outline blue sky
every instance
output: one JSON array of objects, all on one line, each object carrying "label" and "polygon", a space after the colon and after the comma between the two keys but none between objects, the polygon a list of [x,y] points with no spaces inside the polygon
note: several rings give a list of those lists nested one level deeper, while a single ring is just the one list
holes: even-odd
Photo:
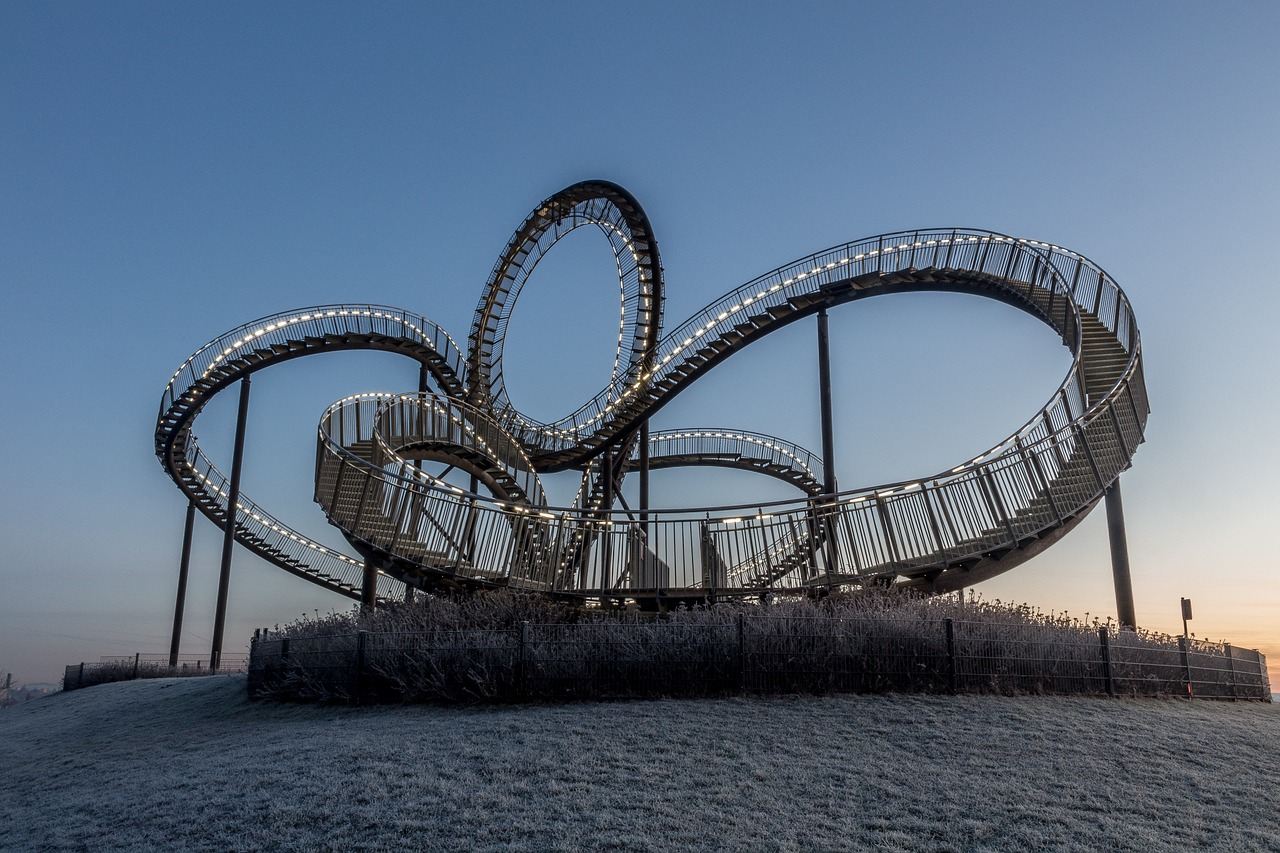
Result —
[{"label": "blue sky", "polygon": [[[1143,337],[1153,410],[1147,439],[1124,483],[1139,623],[1176,630],[1180,595],[1196,600],[1196,633],[1266,648],[1280,662],[1280,581],[1272,534],[1279,466],[1273,330],[1280,303],[1269,253],[1279,229],[1277,8],[1272,4],[745,4],[660,4],[615,10],[598,4],[515,5],[121,4],[15,3],[0,5],[0,378],[5,482],[0,491],[0,667],[27,681],[55,680],[62,664],[109,654],[166,651],[185,502],[156,463],[150,442],[161,389],[176,366],[206,340],[262,314],[333,301],[374,301],[420,311],[465,339],[480,288],[508,236],[538,200],[579,179],[606,178],[631,189],[652,219],[666,268],[668,328],[734,286],[790,260],[846,240],[917,226],[973,226],[1054,242],[1083,253],[1108,269],[1130,296]],[[933,474],[1007,436],[1049,398],[1069,363],[1050,331],[1005,306],[973,298],[921,295],[869,300],[832,313],[841,486]],[[575,234],[540,269],[515,312],[509,349],[510,394],[535,415],[563,412],[596,390],[607,375],[615,308],[605,241]],[[309,496],[315,422],[326,404],[352,391],[411,389],[415,370],[387,356],[353,354],[304,359],[255,378],[244,491],[297,527],[336,542]],[[719,424],[765,431],[818,448],[813,323],[800,323],[736,356],[661,413],[653,428]],[[1098,513],[1040,559],[978,588],[985,595],[1081,615],[1114,613],[1104,518]],[[240,552],[234,568],[226,653],[237,652],[254,628],[349,604]],[[183,652],[208,652],[220,534],[199,520]],[[770,483],[672,474],[655,477],[654,504],[728,493],[774,496]],[[228,459],[234,401],[215,399],[196,430],[215,458]]]}]

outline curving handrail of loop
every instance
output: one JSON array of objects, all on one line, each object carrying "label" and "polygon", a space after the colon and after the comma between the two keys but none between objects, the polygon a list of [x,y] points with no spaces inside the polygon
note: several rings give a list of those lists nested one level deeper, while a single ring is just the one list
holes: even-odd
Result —
[{"label": "curving handrail of loop", "polygon": [[[421,315],[385,305],[344,303],[318,306],[276,313],[242,325],[213,339],[198,349],[179,366],[166,385],[161,401],[161,418],[186,398],[198,398],[211,377],[216,376],[220,368],[275,346],[288,346],[308,337],[318,337],[376,333],[408,343],[416,343],[437,355],[432,364],[444,375],[441,379],[459,387],[465,386],[467,371],[466,361],[459,347],[443,328]],[[163,431],[158,425],[157,436]]]},{"label": "curving handrail of loop", "polygon": [[[651,432],[649,457],[651,468],[673,467],[693,464],[729,467],[758,471],[792,483],[809,495],[822,494],[823,466],[821,458],[799,445],[774,436],[751,431],[709,428],[689,428]],[[627,459],[627,470],[633,470],[639,466],[640,456],[638,445]]]},{"label": "curving handrail of loop", "polygon": [[[691,372],[713,350],[743,322],[809,296],[825,299],[791,315],[789,322],[815,312],[821,304],[833,305],[859,296],[855,288],[833,293],[840,285],[858,277],[908,268],[953,269],[1012,280],[1050,280],[1059,302],[1048,309],[1067,313],[1069,304],[1092,305],[1092,312],[1137,358],[1137,332],[1127,298],[1106,272],[1082,255],[1052,244],[973,229],[927,229],[886,234],[837,246],[784,265],[741,286],[709,304],[663,336],[654,352],[654,369],[635,378],[626,386],[615,380],[563,420],[548,424],[525,416],[505,426],[538,451],[533,455],[577,460],[591,455],[603,440],[633,426],[642,413],[657,410],[666,400],[649,405],[644,395],[651,388]],[[1059,391],[1076,381],[1069,373]],[[997,453],[1003,442],[986,453]]]},{"label": "curving handrail of loop", "polygon": [[[217,338],[186,361],[165,390],[156,431],[157,451],[174,480],[216,520],[225,510],[225,481],[196,447],[189,425],[208,397],[255,369],[316,350],[371,347],[400,352],[421,362],[436,380],[434,392],[357,395],[330,406],[318,432],[315,498],[332,524],[382,570],[380,593],[391,579],[421,588],[509,586],[564,596],[638,601],[699,600],[759,592],[895,582],[939,591],[961,588],[1026,561],[1073,529],[1129,464],[1143,438],[1148,412],[1139,334],[1128,299],[1111,277],[1087,258],[1057,245],[973,229],[920,229],[849,242],[792,262],[734,289],[659,338],[661,270],[647,218],[628,193],[604,182],[585,182],[545,201],[514,235],[485,288],[466,360],[448,336],[424,318],[379,306],[329,306],[274,315]],[[746,505],[671,509],[612,509],[605,492],[638,463],[640,424],[721,361],[784,326],[822,310],[877,295],[932,290],[972,293],[1004,301],[1042,320],[1059,334],[1073,356],[1072,367],[1046,403],[1010,436],[948,470],[912,480],[823,494],[821,459],[789,441],[740,430],[704,428],[654,432],[648,439],[650,466],[730,465],[781,477],[807,493],[804,498]],[[511,408],[501,384],[501,341],[521,284],[560,236],[586,223],[613,233],[625,310],[613,382],[572,414],[548,425]],[[236,538],[289,570],[320,583],[293,532],[277,533],[293,550],[262,546],[262,535],[279,525],[241,498]],[[548,507],[537,473],[570,468],[587,471],[578,506]],[[422,469],[424,458],[457,465],[481,478],[491,495],[469,493]],[[650,297],[646,316],[638,300],[625,371],[627,275]],[[605,450],[613,460],[613,474],[598,473]],[[343,557],[344,572],[358,561]]]},{"label": "curving handrail of loop", "polygon": [[[227,479],[202,452],[190,427],[211,396],[243,377],[277,362],[324,351],[374,348],[398,353],[419,361],[442,387],[462,393],[468,371],[460,348],[441,327],[421,315],[384,305],[343,303],[281,312],[255,320],[214,338],[188,357],[172,375],[162,395],[155,433],[156,452],[169,475],[199,509],[218,526],[224,526],[228,508]],[[359,596],[363,563],[329,548],[273,518],[241,493],[235,533],[236,540],[269,562],[344,595]],[[403,585],[391,578],[379,579],[379,594],[390,595]]]},{"label": "curving handrail of loop", "polygon": [[[374,422],[374,436],[378,450],[373,459],[380,464],[401,463],[405,460],[442,458],[476,474],[500,498],[519,503],[546,504],[545,491],[522,445],[498,426],[483,409],[442,395],[420,393],[416,395],[398,395],[380,399]],[[418,476],[428,483],[439,484],[456,492],[455,488],[417,468]],[[323,433],[330,412],[340,415],[342,403],[327,412],[321,428]]]},{"label": "curving handrail of loop", "polygon": [[507,324],[523,287],[541,259],[560,239],[578,228],[591,224],[599,228],[609,241],[614,254],[621,298],[618,337],[610,380],[603,394],[616,384],[626,387],[633,378],[648,370],[660,332],[664,298],[660,257],[650,224],[639,202],[625,189],[611,182],[595,180],[574,184],[540,203],[510,239],[482,292],[469,337],[468,361],[472,377],[471,398],[484,400],[503,419],[526,427],[533,426],[509,401],[501,368]]}]

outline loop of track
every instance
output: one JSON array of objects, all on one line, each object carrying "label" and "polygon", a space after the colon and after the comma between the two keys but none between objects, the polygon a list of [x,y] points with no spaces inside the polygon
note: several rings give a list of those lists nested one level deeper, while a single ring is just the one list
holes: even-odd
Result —
[{"label": "loop of track", "polygon": [[[347,305],[300,309],[246,324],[201,348],[179,368],[164,392],[155,435],[157,455],[177,484],[219,526],[227,519],[226,479],[198,447],[191,424],[210,397],[245,376],[284,360],[335,349],[377,349],[401,353],[427,367],[435,389],[414,396],[358,395],[331,406],[320,428],[315,495],[330,521],[344,532],[363,559],[339,554],[290,529],[242,495],[236,514],[236,541],[278,566],[348,596],[358,597],[362,561],[380,564],[379,594],[397,595],[401,582],[420,588],[501,586],[617,601],[701,600],[773,590],[898,582],[940,590],[959,588],[1016,565],[1053,543],[1078,523],[1131,460],[1142,439],[1148,413],[1138,331],[1126,296],[1105,272],[1082,256],[1055,245],[971,229],[927,229],[858,240],[793,262],[733,290],[662,335],[662,270],[649,221],[635,199],[615,184],[594,181],[573,185],[539,205],[512,238],[484,289],[465,356],[444,330],[417,314],[383,306]],[[732,429],[665,430],[648,437],[651,468],[709,464],[753,470],[793,483],[805,497],[766,506],[631,510],[608,507],[606,497],[638,462],[638,427],[713,366],[783,326],[815,313],[877,295],[926,290],[970,293],[1004,301],[1053,327],[1074,356],[1068,375],[1038,413],[988,451],[935,476],[822,495],[821,461],[786,440]],[[623,308],[617,358],[609,385],[568,416],[543,424],[512,408],[501,377],[502,343],[516,298],[535,264],[564,234],[584,224],[602,228],[615,249]],[[536,474],[570,467],[589,472],[576,507],[547,507]],[[444,460],[476,475],[493,495],[470,494],[423,473],[418,459]],[[618,460],[607,476],[598,461],[605,451]]]}]

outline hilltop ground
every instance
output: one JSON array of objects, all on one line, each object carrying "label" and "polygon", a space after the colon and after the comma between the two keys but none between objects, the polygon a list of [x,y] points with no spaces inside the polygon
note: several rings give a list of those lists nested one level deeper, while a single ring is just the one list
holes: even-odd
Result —
[{"label": "hilltop ground", "polygon": [[247,702],[242,676],[118,683],[58,695],[0,711],[0,848],[7,850],[352,850],[618,851],[999,850],[1280,850],[1280,705],[1026,697],[855,696],[670,701],[469,709],[426,707],[331,708]]}]

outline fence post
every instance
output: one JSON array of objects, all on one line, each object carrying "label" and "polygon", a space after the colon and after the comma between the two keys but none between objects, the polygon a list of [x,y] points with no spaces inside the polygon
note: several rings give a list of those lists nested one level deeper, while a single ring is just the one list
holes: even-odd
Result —
[{"label": "fence post", "polygon": [[954,634],[954,620],[948,616],[945,620],[946,653],[947,659],[947,669],[949,692],[954,696],[957,692],[957,673]]},{"label": "fence post", "polygon": [[358,706],[364,698],[364,690],[367,631],[362,630],[357,633],[355,692],[355,702]]},{"label": "fence post", "polygon": [[84,674],[85,664],[86,663],[82,662],[79,664],[79,668],[77,684],[77,688],[84,688]]},{"label": "fence post", "polygon": [[1189,656],[1189,643],[1186,637],[1179,637],[1178,641],[1181,663],[1183,671],[1186,689],[1186,697],[1189,699],[1193,698],[1193,693],[1191,672]]},{"label": "fence post", "polygon": [[1104,626],[1099,628],[1099,637],[1101,650],[1103,669],[1103,674],[1107,696],[1115,697],[1115,690],[1112,672],[1111,654],[1110,649],[1108,632],[1107,628]]},{"label": "fence post", "polygon": [[522,700],[527,699],[527,666],[529,623],[527,620],[521,622],[518,635],[519,641],[517,675],[517,697]]},{"label": "fence post", "polygon": [[1233,658],[1232,648],[1230,643],[1224,643],[1224,649],[1226,656],[1228,676],[1228,688],[1230,696],[1234,701],[1237,698],[1234,663]]},{"label": "fence post", "polygon": [[739,680],[739,693],[746,693],[746,659],[745,636],[745,613],[740,611],[737,615],[736,625],[737,629],[738,658]]},{"label": "fence post", "polygon": [[135,659],[133,669],[132,678],[136,680],[139,676],[139,672],[140,652],[135,652]]}]

